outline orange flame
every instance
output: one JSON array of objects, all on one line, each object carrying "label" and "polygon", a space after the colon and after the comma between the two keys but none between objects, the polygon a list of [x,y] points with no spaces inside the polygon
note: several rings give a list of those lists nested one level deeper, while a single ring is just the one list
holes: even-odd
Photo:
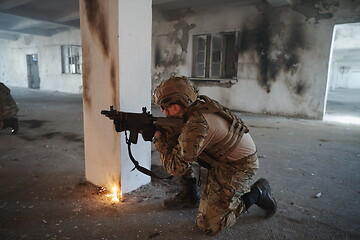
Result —
[{"label": "orange flame", "polygon": [[[104,195],[107,197],[112,197],[111,200],[111,201],[115,202],[119,202],[121,198],[121,193],[119,187],[115,185],[115,186],[112,187],[112,189],[111,194]],[[120,199],[119,197],[120,195]]]}]

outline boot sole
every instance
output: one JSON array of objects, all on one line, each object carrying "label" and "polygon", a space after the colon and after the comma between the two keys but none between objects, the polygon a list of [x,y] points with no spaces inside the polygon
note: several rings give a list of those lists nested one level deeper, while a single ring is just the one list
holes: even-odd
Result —
[{"label": "boot sole", "polygon": [[271,202],[272,207],[270,208],[265,208],[257,204],[255,204],[266,211],[266,218],[269,218],[273,216],[277,210],[277,203],[275,199],[272,195],[271,192],[271,188],[269,183],[266,179],[262,178],[260,179],[252,186],[258,189],[260,192],[262,187],[267,191],[269,199]]}]

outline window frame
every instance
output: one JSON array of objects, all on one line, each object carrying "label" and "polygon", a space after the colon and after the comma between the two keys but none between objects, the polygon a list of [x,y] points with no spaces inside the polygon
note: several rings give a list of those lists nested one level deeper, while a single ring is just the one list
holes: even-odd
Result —
[{"label": "window frame", "polygon": [[82,74],[82,54],[81,45],[61,45],[61,56],[62,74]]},{"label": "window frame", "polygon": [[[205,34],[197,34],[193,35],[193,46],[192,69],[192,79],[197,80],[222,80],[237,79],[237,69],[238,47],[239,32],[235,31],[230,32],[209,33]],[[206,42],[204,44],[205,46],[204,61],[199,64],[199,43],[198,39],[202,39]],[[204,74],[199,74],[199,65],[205,62],[204,71],[203,69]],[[216,44],[215,39],[221,39]],[[232,59],[229,62],[229,58]],[[233,45],[231,45],[231,40]],[[220,45],[220,49],[218,48]]]}]

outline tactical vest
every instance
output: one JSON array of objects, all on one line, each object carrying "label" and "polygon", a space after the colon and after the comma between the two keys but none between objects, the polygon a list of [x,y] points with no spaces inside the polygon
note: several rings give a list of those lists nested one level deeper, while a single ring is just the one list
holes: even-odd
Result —
[{"label": "tactical vest", "polygon": [[196,101],[188,108],[188,110],[185,115],[185,119],[187,119],[191,116],[199,115],[205,113],[213,113],[218,115],[230,123],[229,131],[225,138],[220,141],[220,142],[213,146],[209,146],[199,157],[201,159],[205,161],[212,166],[217,162],[222,161],[226,161],[227,156],[237,147],[244,133],[248,133],[249,132],[248,128],[244,125],[243,121],[234,114],[230,112],[230,110],[224,107],[216,101],[206,96],[202,95],[198,97],[201,99]]}]

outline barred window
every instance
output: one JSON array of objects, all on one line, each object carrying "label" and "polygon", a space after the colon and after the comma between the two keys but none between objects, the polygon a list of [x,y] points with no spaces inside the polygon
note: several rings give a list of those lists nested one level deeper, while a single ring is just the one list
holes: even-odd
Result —
[{"label": "barred window", "polygon": [[82,61],[81,50],[81,46],[75,45],[64,45],[62,46],[61,47],[62,67],[62,73],[69,74],[81,74],[82,72]]}]

